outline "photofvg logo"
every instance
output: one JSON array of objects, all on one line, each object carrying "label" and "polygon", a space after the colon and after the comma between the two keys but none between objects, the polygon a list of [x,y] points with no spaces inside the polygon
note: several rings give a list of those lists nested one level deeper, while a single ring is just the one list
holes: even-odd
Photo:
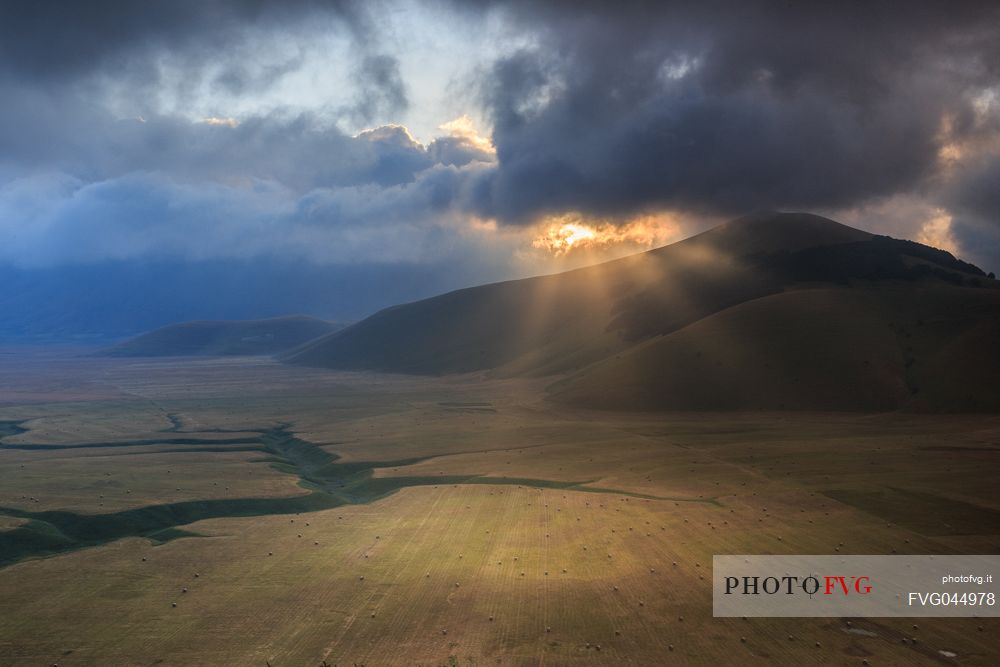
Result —
[{"label": "photofvg logo", "polygon": [[713,608],[715,616],[797,617],[852,616],[862,617],[919,616],[999,616],[993,574],[1000,571],[1000,556],[908,556],[716,555],[713,560]]},{"label": "photofvg logo", "polygon": [[868,595],[872,592],[871,577],[865,576],[826,575],[820,577],[815,575],[799,576],[786,575],[781,577],[771,576],[745,576],[741,577],[729,576],[725,578],[725,594],[758,595],[791,595],[803,593],[810,596],[819,594],[826,595],[849,594]]}]

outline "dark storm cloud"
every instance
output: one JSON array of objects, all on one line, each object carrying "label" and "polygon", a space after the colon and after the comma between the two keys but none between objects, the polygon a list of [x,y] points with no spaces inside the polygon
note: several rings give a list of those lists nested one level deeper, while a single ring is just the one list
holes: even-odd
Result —
[{"label": "dark storm cloud", "polygon": [[998,83],[1000,4],[983,2],[841,3],[726,2],[668,3],[509,2],[480,5],[505,15],[537,34],[536,45],[498,61],[484,79],[482,98],[492,113],[499,166],[480,188],[482,211],[510,222],[528,222],[541,212],[575,208],[604,214],[625,213],[657,205],[732,214],[764,207],[815,208],[853,206],[872,198],[921,188],[937,172],[943,118],[951,120],[953,139],[968,140],[974,131],[972,95]]},{"label": "dark storm cloud", "polygon": [[950,204],[964,213],[980,218],[1000,228],[1000,155],[994,155],[980,163],[963,170],[956,178],[954,184],[949,193]]},{"label": "dark storm cloud", "polygon": [[783,103],[749,92],[718,97],[695,92],[658,96],[606,109],[608,133],[601,133],[571,110],[583,100],[562,99],[549,105],[538,117],[522,125],[500,129],[495,136],[501,164],[489,186],[488,211],[507,220],[529,220],[537,211],[579,208],[601,214],[627,213],[641,207],[660,206],[728,213],[771,207],[806,207],[845,205],[868,197],[908,188],[931,169],[937,156],[936,118],[895,113],[894,104],[871,109],[867,118],[836,111],[822,96],[802,95]]},{"label": "dark storm cloud", "polygon": [[246,29],[257,28],[273,29],[291,27],[318,14],[331,14],[353,29],[361,28],[365,22],[356,2],[332,0],[172,0],[168,2],[136,2],[132,0],[94,0],[86,2],[5,2],[0,5],[0,71],[21,79],[65,79],[82,75],[99,68],[114,70],[133,66],[137,56],[162,51],[222,52],[244,37]]}]

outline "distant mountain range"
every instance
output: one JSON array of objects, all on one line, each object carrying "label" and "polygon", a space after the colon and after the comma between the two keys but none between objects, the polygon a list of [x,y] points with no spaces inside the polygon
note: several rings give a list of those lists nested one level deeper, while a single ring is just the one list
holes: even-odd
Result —
[{"label": "distant mountain range", "polygon": [[501,275],[499,268],[485,269],[470,260],[460,266],[442,261],[429,266],[414,264],[328,264],[263,257],[239,259],[204,258],[200,259],[142,257],[52,266],[20,267],[0,262],[0,344],[109,345],[169,324],[197,320],[256,320],[299,312],[334,321],[356,321],[380,308],[437,294],[473,283],[479,275]]},{"label": "distant mountain range", "polygon": [[678,243],[622,259],[555,275],[484,285],[385,309],[358,323],[309,342],[283,356],[288,363],[334,368],[432,375],[486,371],[498,377],[554,375],[550,398],[568,405],[615,409],[740,410],[746,409],[979,411],[1000,409],[1000,285],[978,268],[945,252],[921,244],[878,236],[811,214],[767,213],[740,218]]},{"label": "distant mountain range", "polygon": [[179,323],[163,327],[115,345],[102,351],[104,356],[133,357],[209,355],[221,356],[232,355],[270,355],[285,351],[322,336],[339,330],[343,325],[305,316],[289,316],[260,320],[228,321],[196,321]]}]

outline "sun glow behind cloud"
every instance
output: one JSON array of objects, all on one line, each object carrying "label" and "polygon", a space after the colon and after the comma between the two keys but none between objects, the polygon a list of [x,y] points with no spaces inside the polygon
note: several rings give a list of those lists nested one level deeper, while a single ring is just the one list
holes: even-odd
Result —
[{"label": "sun glow behind cloud", "polygon": [[921,227],[916,240],[921,243],[956,254],[960,252],[952,231],[953,217],[944,209],[938,208],[934,210],[934,215],[925,221]]},{"label": "sun glow behind cloud", "polygon": [[625,220],[606,218],[589,218],[577,212],[569,212],[564,214],[549,216],[541,221],[538,235],[532,240],[532,246],[556,256],[562,256],[581,251],[601,251],[619,248],[623,250],[639,250],[661,245],[677,239],[681,233],[680,227],[671,214],[644,214]]},{"label": "sun glow behind cloud", "polygon": [[452,120],[439,126],[440,130],[447,132],[450,136],[461,139],[478,149],[491,154],[495,155],[496,151],[491,139],[487,136],[481,135],[472,118],[468,114],[464,114]]},{"label": "sun glow behind cloud", "polygon": [[237,119],[230,117],[216,117],[207,117],[202,119],[201,122],[208,125],[217,126],[226,126],[232,128],[239,126],[239,122]]}]

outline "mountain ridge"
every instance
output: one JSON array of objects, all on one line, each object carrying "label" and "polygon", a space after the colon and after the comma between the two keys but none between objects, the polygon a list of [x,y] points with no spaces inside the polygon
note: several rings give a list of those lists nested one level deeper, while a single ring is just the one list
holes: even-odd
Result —
[{"label": "mountain ridge", "polygon": [[[907,361],[906,344],[880,330],[893,322],[913,328],[920,300],[910,297],[927,292],[933,302],[953,300],[984,306],[980,322],[992,327],[994,305],[1000,313],[1000,289],[978,268],[930,246],[873,234],[813,214],[764,212],[742,217],[668,246],[568,272],[474,287],[388,308],[356,324],[303,345],[282,357],[289,363],[347,369],[434,375],[485,371],[495,376],[562,376],[552,388],[552,400],[592,407],[667,409],[781,408],[795,402],[799,409],[889,409],[920,404],[928,410],[943,402],[956,409],[955,401],[917,399],[909,374],[925,371],[924,362]],[[813,385],[802,390],[807,400],[790,400],[777,384],[758,398],[748,391],[717,401],[706,395],[693,402],[671,388],[669,400],[650,400],[650,395],[665,388],[653,378],[666,373],[685,386],[733,383],[735,378],[679,361],[693,331],[717,337],[724,329],[736,348],[756,346],[758,336],[782,337],[784,349],[760,346],[760,357],[774,356],[773,367],[783,367],[782,355],[798,358]],[[893,378],[875,383],[881,389],[865,400],[836,401],[835,394],[867,396],[853,387],[875,381],[870,372],[850,366],[873,355],[853,355],[850,345],[896,350],[904,361],[882,369]],[[854,369],[828,381],[834,392],[824,390],[820,367],[836,359]],[[968,333],[961,314],[944,308],[950,327],[940,344]],[[841,328],[843,339],[824,335],[808,321],[817,317]],[[639,373],[640,368],[652,368],[653,376],[626,386],[611,379]],[[750,368],[753,355],[730,357],[731,374]],[[651,345],[677,346],[677,350],[640,353]],[[601,385],[618,387],[622,396],[603,395]],[[895,315],[897,296],[910,310]],[[808,342],[822,347],[794,356]],[[793,292],[809,292],[805,297],[779,298]],[[720,360],[729,354],[722,349],[712,352]],[[993,399],[960,403],[991,405]],[[742,307],[744,316],[723,315]],[[987,360],[997,356],[988,349],[981,350]],[[768,328],[767,321],[783,323],[779,329]],[[690,369],[687,379],[677,368]]]}]

